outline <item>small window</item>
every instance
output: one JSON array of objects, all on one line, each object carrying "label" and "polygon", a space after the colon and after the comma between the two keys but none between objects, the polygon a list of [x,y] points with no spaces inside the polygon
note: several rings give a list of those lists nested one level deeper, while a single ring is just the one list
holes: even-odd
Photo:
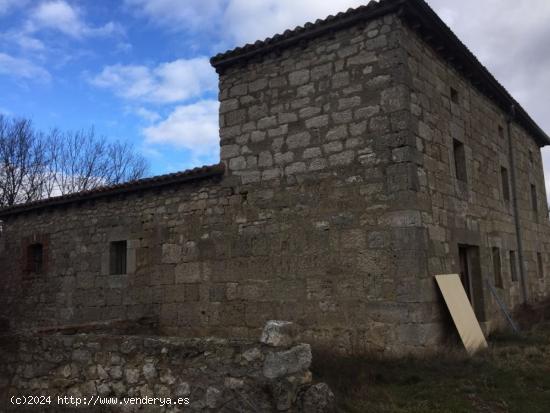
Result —
[{"label": "small window", "polygon": [[43,245],[39,243],[29,245],[28,250],[28,272],[36,274],[41,274],[43,271],[43,261],[44,257],[43,250]]},{"label": "small window", "polygon": [[534,219],[536,223],[538,220],[538,200],[536,186],[533,184],[531,184],[531,196],[532,208],[534,215]]},{"label": "small window", "polygon": [[466,182],[467,180],[466,168],[465,149],[463,143],[453,138],[453,148],[454,158],[456,177],[458,180]]},{"label": "small window", "polygon": [[529,160],[532,165],[534,162],[534,158],[532,150],[529,150]]},{"label": "small window", "polygon": [[501,167],[501,176],[502,192],[503,200],[507,203],[509,203],[510,199],[509,181],[507,169],[505,167]]},{"label": "small window", "polygon": [[503,286],[501,270],[501,263],[500,252],[499,248],[493,246],[492,251],[493,262],[494,272],[494,278],[495,286],[499,288],[502,288]]},{"label": "small window", "polygon": [[127,270],[127,241],[116,241],[110,243],[110,274],[113,275],[126,274]]},{"label": "small window", "polygon": [[457,90],[452,87],[450,89],[450,94],[452,102],[458,104],[459,102],[459,95]]},{"label": "small window", "polygon": [[503,127],[499,125],[498,128],[499,137],[503,139],[504,139],[504,131]]},{"label": "small window", "polygon": [[517,264],[516,255],[515,251],[510,251],[509,254],[510,266],[510,270],[511,280],[514,282],[518,281],[517,270]]},{"label": "small window", "polygon": [[544,271],[542,255],[540,252],[537,252],[537,259],[538,275],[541,279],[545,277]]}]

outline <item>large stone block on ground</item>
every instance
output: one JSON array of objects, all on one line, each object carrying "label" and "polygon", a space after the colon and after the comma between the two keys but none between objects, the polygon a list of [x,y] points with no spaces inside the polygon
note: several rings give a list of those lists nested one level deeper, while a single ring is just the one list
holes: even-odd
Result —
[{"label": "large stone block on ground", "polygon": [[294,323],[285,321],[272,320],[267,322],[263,330],[260,340],[263,343],[275,347],[289,347],[297,343],[298,329]]}]

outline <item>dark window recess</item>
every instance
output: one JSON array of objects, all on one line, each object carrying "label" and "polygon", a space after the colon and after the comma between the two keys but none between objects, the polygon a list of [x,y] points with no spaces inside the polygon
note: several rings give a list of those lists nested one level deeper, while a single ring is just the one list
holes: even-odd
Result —
[{"label": "dark window recess", "polygon": [[509,183],[508,172],[506,168],[505,167],[501,167],[501,172],[502,192],[503,199],[507,204],[510,200],[510,196]]},{"label": "dark window recess", "polygon": [[515,282],[516,281],[518,281],[517,270],[517,264],[516,255],[515,251],[510,251],[509,253],[510,267],[511,280]]},{"label": "dark window recess", "polygon": [[537,252],[537,258],[538,274],[539,278],[544,278],[545,274],[544,273],[543,261],[541,252]]},{"label": "dark window recess", "polygon": [[110,275],[126,274],[127,270],[127,241],[116,241],[110,243]]},{"label": "dark window recess", "polygon": [[538,221],[538,203],[537,198],[538,200],[536,186],[533,184],[531,184],[531,196],[532,208],[534,215],[535,222],[536,221]]},{"label": "dark window recess", "polygon": [[499,137],[503,139],[504,139],[504,131],[503,127],[499,125],[498,128]]},{"label": "dark window recess", "polygon": [[503,285],[501,270],[501,263],[500,252],[499,248],[493,246],[492,251],[493,264],[494,274],[494,278],[495,286],[502,289]]},{"label": "dark window recess", "polygon": [[452,102],[457,103],[458,105],[459,101],[459,94],[457,90],[451,87],[450,90],[450,94]]},{"label": "dark window recess", "polygon": [[534,158],[533,153],[530,149],[529,152],[529,160],[532,165],[534,162]]},{"label": "dark window recess", "polygon": [[43,249],[43,245],[39,243],[29,245],[28,250],[28,272],[36,274],[41,274],[43,271],[44,265],[43,261],[44,257]]},{"label": "dark window recess", "polygon": [[464,144],[457,140],[453,138],[453,148],[454,158],[456,177],[458,180],[466,182],[467,180],[466,166],[465,151]]}]

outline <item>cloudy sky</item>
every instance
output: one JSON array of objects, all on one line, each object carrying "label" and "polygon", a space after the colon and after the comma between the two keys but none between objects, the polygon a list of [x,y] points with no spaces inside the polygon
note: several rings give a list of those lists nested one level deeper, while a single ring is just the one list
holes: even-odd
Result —
[{"label": "cloudy sky", "polygon": [[[218,161],[217,93],[217,76],[208,63],[209,57],[219,52],[281,32],[288,28],[366,3],[365,0],[104,0],[0,0],[0,113],[28,117],[40,128],[82,129],[94,125],[98,132],[111,138],[130,140],[149,160],[155,175]],[[550,88],[550,0],[431,0],[430,4],[545,130],[550,132],[550,111],[547,98]],[[544,153],[550,183],[550,150]]]}]

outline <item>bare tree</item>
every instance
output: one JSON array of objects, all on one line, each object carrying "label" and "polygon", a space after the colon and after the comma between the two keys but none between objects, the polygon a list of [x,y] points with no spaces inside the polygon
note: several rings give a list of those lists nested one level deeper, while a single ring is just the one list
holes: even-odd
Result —
[{"label": "bare tree", "polygon": [[28,119],[8,119],[0,115],[0,207],[78,191],[89,190],[106,185],[110,185],[140,178],[146,175],[148,168],[146,161],[128,143],[108,142],[106,138],[97,136],[93,128],[88,131],[65,132],[55,129],[46,134],[35,131]]},{"label": "bare tree", "polygon": [[25,119],[15,119],[10,121],[0,114],[0,206],[12,205],[17,203],[26,202],[39,198],[42,194],[43,172],[47,166],[44,152],[44,143],[34,132],[29,121]]}]

